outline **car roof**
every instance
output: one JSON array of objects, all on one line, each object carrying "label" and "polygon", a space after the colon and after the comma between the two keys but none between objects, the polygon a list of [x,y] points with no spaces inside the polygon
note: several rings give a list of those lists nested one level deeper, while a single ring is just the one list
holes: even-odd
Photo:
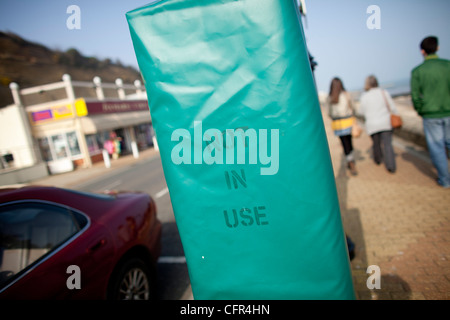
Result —
[{"label": "car roof", "polygon": [[85,192],[49,186],[24,186],[22,187],[6,187],[0,188],[0,205],[5,203],[19,201],[28,201],[33,200],[51,202],[70,207],[86,212],[89,208],[98,204],[106,207],[111,206],[116,198],[115,196],[106,194],[100,194]]}]

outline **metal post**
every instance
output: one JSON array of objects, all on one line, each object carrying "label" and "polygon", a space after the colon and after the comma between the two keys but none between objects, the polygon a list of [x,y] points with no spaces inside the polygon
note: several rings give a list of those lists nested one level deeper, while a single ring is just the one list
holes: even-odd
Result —
[{"label": "metal post", "polygon": [[137,143],[136,138],[135,132],[133,127],[129,127],[126,132],[127,132],[130,138],[131,142],[131,147],[134,159],[135,158],[139,158],[139,152]]},{"label": "metal post", "polygon": [[102,152],[103,157],[105,165],[106,168],[110,168],[111,167],[111,163],[108,151],[105,149],[103,149]]},{"label": "metal post", "polygon": [[133,157],[137,159],[138,157],[139,159],[139,153],[137,143],[136,141],[132,141],[131,144],[132,151],[133,155]]}]

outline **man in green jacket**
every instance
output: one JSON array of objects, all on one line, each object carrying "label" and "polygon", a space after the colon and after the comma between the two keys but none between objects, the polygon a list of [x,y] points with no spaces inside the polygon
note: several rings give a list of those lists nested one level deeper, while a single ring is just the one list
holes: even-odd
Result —
[{"label": "man in green jacket", "polygon": [[423,120],[424,131],[431,159],[438,173],[438,184],[446,188],[450,188],[450,179],[447,149],[450,150],[450,61],[438,57],[436,53],[439,48],[437,37],[431,36],[424,39],[420,44],[421,52],[425,59],[423,63],[412,70],[411,85],[411,94],[414,107]]}]

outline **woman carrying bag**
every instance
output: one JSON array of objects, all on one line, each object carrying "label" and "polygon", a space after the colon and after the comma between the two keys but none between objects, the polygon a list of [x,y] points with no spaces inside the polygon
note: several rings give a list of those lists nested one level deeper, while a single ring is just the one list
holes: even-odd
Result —
[{"label": "woman carrying bag", "polygon": [[396,107],[389,93],[383,89],[378,87],[378,82],[375,76],[372,75],[367,77],[365,83],[365,91],[361,97],[360,102],[360,112],[365,116],[365,126],[367,134],[371,136],[373,143],[373,157],[376,164],[379,165],[384,160],[386,168],[390,173],[395,173],[396,169],[396,164],[395,157],[392,145],[392,139],[393,127],[391,123],[391,114],[398,114]]},{"label": "woman carrying bag", "polygon": [[357,175],[357,173],[353,151],[352,134],[352,129],[356,122],[354,115],[354,110],[351,97],[344,87],[340,78],[334,78],[331,83],[329,97],[328,96],[329,115],[332,120],[332,128],[336,136],[340,138],[343,148],[346,160],[347,167],[352,175]]}]

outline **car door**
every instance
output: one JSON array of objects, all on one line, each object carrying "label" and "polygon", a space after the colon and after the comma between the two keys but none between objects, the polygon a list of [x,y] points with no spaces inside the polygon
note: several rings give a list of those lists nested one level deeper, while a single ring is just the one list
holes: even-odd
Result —
[{"label": "car door", "polygon": [[0,206],[0,298],[33,299],[54,298],[62,287],[67,287],[67,269],[69,261],[62,261],[58,253],[80,236],[88,227],[90,223],[88,217],[67,207],[44,201],[31,200],[7,203]]}]

